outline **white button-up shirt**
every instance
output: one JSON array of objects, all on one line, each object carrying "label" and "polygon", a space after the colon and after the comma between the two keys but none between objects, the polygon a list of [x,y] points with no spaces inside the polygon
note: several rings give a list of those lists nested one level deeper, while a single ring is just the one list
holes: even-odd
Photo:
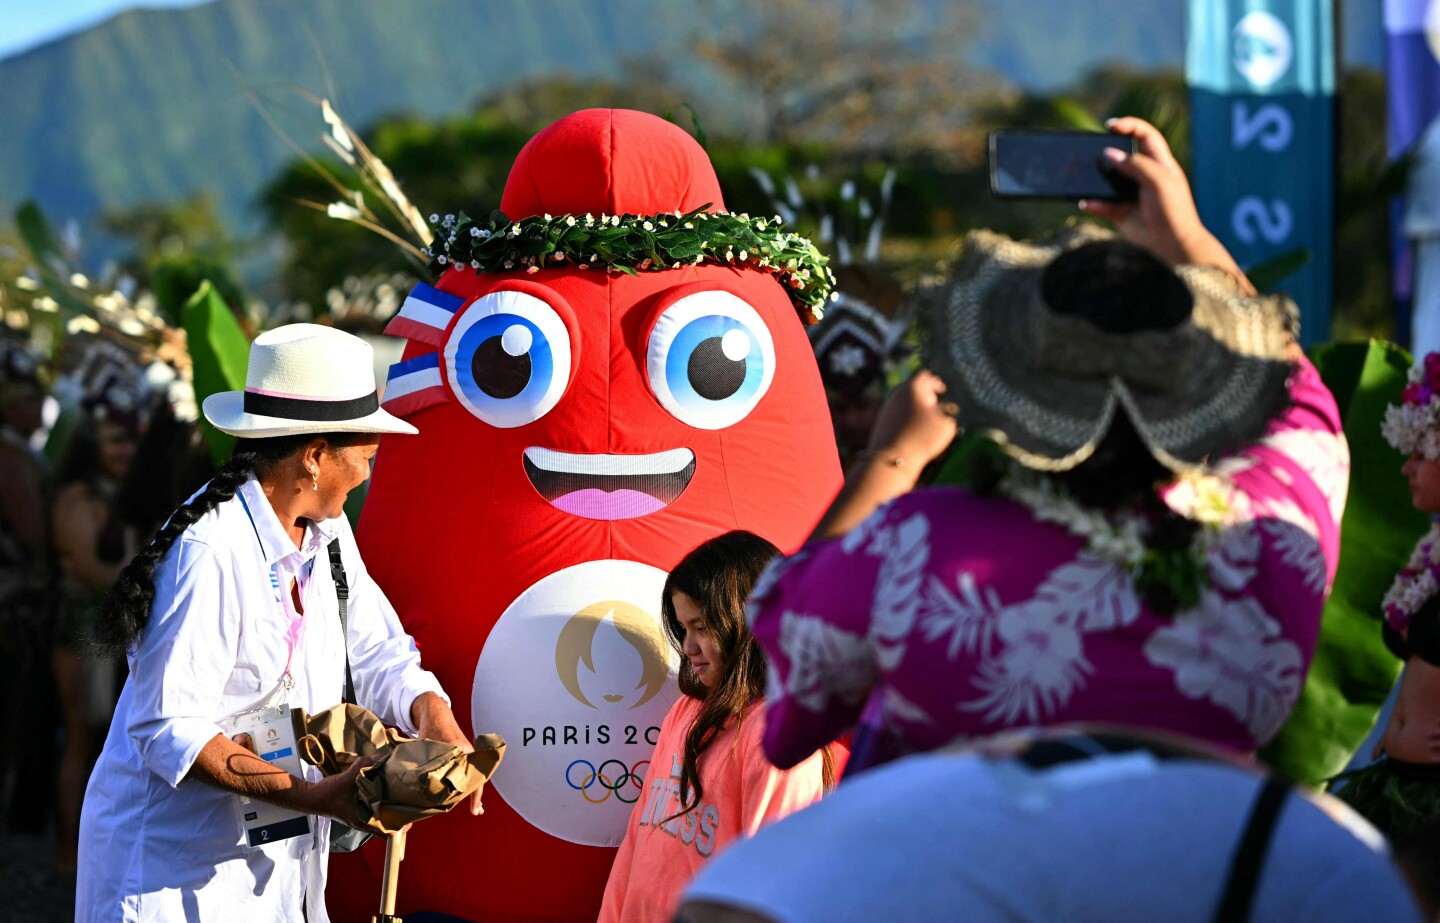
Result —
[{"label": "white button-up shirt", "polygon": [[[421,668],[418,651],[363,565],[349,524],[343,517],[308,526],[298,550],[253,478],[184,533],[155,569],[152,616],[129,658],[130,674],[116,709],[105,745],[88,785],[81,819],[76,921],[230,920],[299,921],[306,906],[309,923],[325,923],[324,888],[329,821],[312,818],[312,834],[254,848],[246,846],[235,806],[237,796],[186,776],[201,749],[221,731],[218,722],[259,702],[279,684],[288,659],[294,687],[285,700],[313,714],[342,702],[345,656],[326,544],[338,536],[348,584],[349,657],[359,703],[412,736],[411,704],[424,691],[445,696],[434,676]],[[276,601],[269,578],[272,566],[286,589],[297,576],[303,589],[303,630],[292,659],[286,636],[291,617]]]}]

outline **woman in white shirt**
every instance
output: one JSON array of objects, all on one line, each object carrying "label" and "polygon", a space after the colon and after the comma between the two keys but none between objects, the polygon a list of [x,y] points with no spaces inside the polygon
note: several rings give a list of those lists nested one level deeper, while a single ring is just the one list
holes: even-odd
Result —
[{"label": "woman in white shirt", "polygon": [[[231,739],[227,719],[282,704],[316,713],[341,702],[350,672],[357,702],[409,734],[469,746],[434,675],[421,668],[419,654],[361,560],[342,507],[347,494],[366,479],[382,433],[415,433],[414,428],[379,409],[368,343],[330,328],[299,324],[266,332],[252,346],[245,391],[212,395],[203,406],[209,422],[240,439],[229,462],[169,522],[123,572],[96,630],[100,640],[125,651],[131,669],[104,747],[88,786],[81,820],[76,920],[238,919],[325,922],[324,883],[330,819],[353,822],[355,770],[327,779],[291,774]],[[239,796],[312,817],[299,833],[251,846],[245,828],[257,806],[239,807]],[[342,635],[339,595],[327,551],[337,541],[347,586],[347,631]]]}]

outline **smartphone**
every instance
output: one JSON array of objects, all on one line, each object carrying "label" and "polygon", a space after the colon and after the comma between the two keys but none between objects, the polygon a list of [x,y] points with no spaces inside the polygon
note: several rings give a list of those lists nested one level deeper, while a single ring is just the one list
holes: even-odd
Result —
[{"label": "smartphone", "polygon": [[1135,153],[1136,143],[1132,136],[1100,132],[1001,129],[990,132],[988,139],[990,188],[994,197],[1006,199],[1041,199],[1130,201],[1137,197],[1138,189],[1134,181],[1116,172],[1102,153],[1107,146]]}]

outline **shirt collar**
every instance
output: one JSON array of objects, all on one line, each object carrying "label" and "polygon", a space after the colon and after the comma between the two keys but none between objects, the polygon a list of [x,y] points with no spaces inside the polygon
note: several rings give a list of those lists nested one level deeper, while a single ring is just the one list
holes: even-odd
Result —
[{"label": "shirt collar", "polygon": [[309,521],[299,548],[297,549],[280,521],[258,481],[252,477],[241,486],[237,492],[254,526],[254,533],[259,540],[266,566],[271,567],[295,554],[302,562],[310,559],[338,536],[339,529],[337,520]]}]

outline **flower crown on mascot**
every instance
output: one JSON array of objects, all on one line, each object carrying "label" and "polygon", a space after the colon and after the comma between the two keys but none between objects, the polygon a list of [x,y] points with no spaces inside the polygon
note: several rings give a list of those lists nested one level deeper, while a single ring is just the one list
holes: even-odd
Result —
[{"label": "flower crown on mascot", "polygon": [[[459,722],[504,736],[510,747],[478,817],[455,811],[419,826],[410,834],[398,912],[438,911],[471,920],[593,920],[632,805],[639,796],[660,722],[676,695],[674,658],[661,630],[659,603],[665,574],[691,548],[730,529],[749,529],[789,552],[800,545],[842,482],[823,389],[803,325],[821,313],[832,282],[825,260],[806,239],[781,231],[779,221],[725,213],[716,175],[703,149],[685,131],[657,117],[628,110],[584,110],[557,121],[527,143],[510,172],[499,211],[482,223],[462,215],[434,217],[436,286],[418,285],[386,330],[410,341],[387,382],[384,407],[417,425],[421,435],[382,446],[358,534],[366,560],[453,701]],[[383,850],[373,843],[359,854],[332,857],[328,898],[336,921],[368,918],[378,891]]]}]

